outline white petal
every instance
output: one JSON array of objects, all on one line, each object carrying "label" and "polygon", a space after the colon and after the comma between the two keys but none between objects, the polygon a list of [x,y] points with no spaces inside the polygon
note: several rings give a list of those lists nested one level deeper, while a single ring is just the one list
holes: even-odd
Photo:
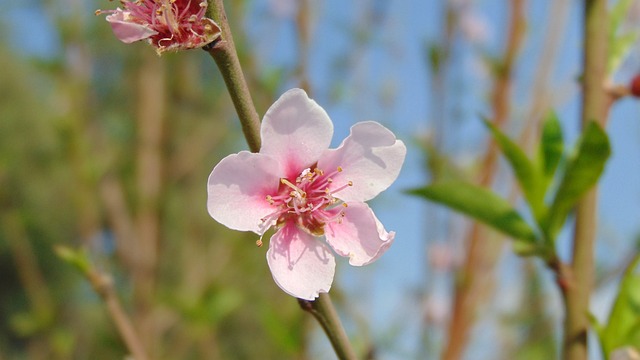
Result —
[{"label": "white petal", "polygon": [[318,162],[318,167],[326,173],[333,171],[340,167],[343,171],[333,176],[333,189],[343,186],[350,181],[354,184],[334,194],[335,196],[347,202],[354,201],[361,202],[369,200],[390,186],[398,176],[406,154],[406,148],[403,142],[397,139],[392,132],[376,122],[361,122],[352,126],[350,134],[337,149],[331,149],[324,152]]},{"label": "white petal", "polygon": [[111,25],[114,35],[121,41],[125,43],[130,43],[148,38],[159,33],[155,30],[151,29],[148,24],[139,24],[129,20],[129,13],[118,8],[114,13],[113,13],[105,18]]},{"label": "white petal", "polygon": [[299,229],[293,224],[287,224],[271,237],[267,258],[268,264],[276,284],[285,292],[300,299],[313,300],[321,294],[329,291],[333,280],[335,269],[335,259],[329,248],[315,237]]},{"label": "white petal", "polygon": [[261,228],[261,219],[275,210],[266,200],[266,196],[276,194],[279,184],[279,175],[280,171],[277,161],[266,155],[244,151],[227,156],[216,165],[208,179],[208,196],[207,205],[209,213],[215,220],[232,229],[243,231],[253,231],[260,234],[264,232]]},{"label": "white petal", "polygon": [[291,89],[282,95],[269,109],[265,115],[261,127],[262,145],[260,153],[269,155],[279,161],[285,172],[284,176],[288,178],[295,178],[302,171],[315,163],[324,150],[328,149],[333,133],[333,126],[331,120],[322,107],[308,97],[302,89]]},{"label": "white petal", "polygon": [[356,203],[348,203],[348,207],[344,209],[345,215],[340,224],[336,222],[328,224],[325,228],[325,234],[327,241],[338,254],[349,257],[349,263],[354,266],[359,266],[366,265],[378,259],[392,244],[395,236],[394,232],[387,232],[367,204],[355,202]]}]

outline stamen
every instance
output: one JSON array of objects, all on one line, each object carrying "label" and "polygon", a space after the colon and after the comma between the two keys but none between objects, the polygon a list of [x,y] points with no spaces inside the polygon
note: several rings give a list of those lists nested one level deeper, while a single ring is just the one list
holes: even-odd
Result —
[{"label": "stamen", "polygon": [[306,195],[303,190],[302,190],[295,185],[291,183],[291,182],[284,178],[281,178],[280,180],[282,184],[289,186],[291,188],[297,192],[301,195],[304,194],[303,196],[307,196]]}]

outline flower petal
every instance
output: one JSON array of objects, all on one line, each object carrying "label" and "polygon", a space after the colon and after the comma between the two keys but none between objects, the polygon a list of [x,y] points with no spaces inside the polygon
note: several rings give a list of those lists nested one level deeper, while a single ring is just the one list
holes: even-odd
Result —
[{"label": "flower petal", "polygon": [[353,185],[337,192],[335,196],[347,202],[353,201],[360,202],[369,200],[390,186],[397,177],[403,164],[406,153],[406,148],[403,142],[396,139],[395,135],[389,130],[376,122],[359,122],[352,127],[350,134],[337,149],[330,149],[324,152],[318,162],[318,167],[326,172],[333,171],[339,167],[343,170],[332,177],[334,182],[331,190],[343,186],[351,181]]},{"label": "flower petal", "polygon": [[366,265],[378,259],[392,244],[395,236],[394,232],[386,232],[383,226],[375,216],[372,210],[364,203],[354,202],[349,204],[344,210],[345,214],[341,223],[334,222],[329,224],[325,227],[325,234],[327,241],[338,254],[349,257],[349,263],[354,266],[359,266]]},{"label": "flower petal", "polygon": [[307,94],[301,89],[291,89],[283,94],[269,109],[265,115],[261,127],[262,145],[260,153],[270,155],[281,163],[285,172],[283,177],[294,178],[302,171],[315,163],[324,150],[328,149],[333,133],[333,124],[323,108],[314,101],[308,98]]},{"label": "flower petal", "polygon": [[129,11],[124,11],[118,8],[110,15],[105,18],[111,25],[114,35],[121,41],[125,43],[131,43],[148,38],[159,33],[152,29],[147,25],[138,24],[129,20]]},{"label": "flower petal", "polygon": [[266,155],[243,151],[239,153],[227,156],[216,165],[208,179],[208,198],[207,205],[209,213],[215,220],[232,229],[243,231],[253,231],[259,234],[265,233],[260,219],[274,212],[275,208],[266,201],[266,195],[276,194],[279,184],[279,166],[277,161]]},{"label": "flower petal", "polygon": [[288,223],[271,237],[269,249],[267,253],[267,261],[273,277],[276,283],[283,291],[297,298],[308,300],[314,300],[319,294],[328,292],[331,286],[335,271],[335,259],[329,248],[315,237],[299,229],[294,224]]}]

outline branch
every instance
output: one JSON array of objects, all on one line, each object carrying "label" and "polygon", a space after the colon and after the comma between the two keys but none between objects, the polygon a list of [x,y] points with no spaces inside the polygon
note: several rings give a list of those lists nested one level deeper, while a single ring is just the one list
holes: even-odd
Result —
[{"label": "branch", "polygon": [[215,61],[222,75],[241,123],[242,129],[249,147],[252,152],[258,152],[261,146],[260,131],[260,120],[254,105],[240,65],[230,28],[227,19],[222,0],[212,0],[210,9],[214,21],[220,26],[222,33],[221,38],[204,48],[211,56]]},{"label": "branch", "polygon": [[148,360],[149,358],[139,337],[135,331],[131,321],[124,310],[116,294],[111,276],[99,272],[90,263],[85,253],[81,251],[76,251],[64,246],[56,246],[54,249],[56,253],[61,259],[74,266],[90,283],[95,291],[105,303],[109,314],[115,324],[118,331],[134,359],[137,360]]},{"label": "branch", "polygon": [[302,309],[312,314],[318,321],[322,327],[330,341],[339,359],[344,360],[357,360],[354,350],[353,350],[328,293],[321,293],[319,297],[313,301],[297,299]]},{"label": "branch", "polygon": [[[566,312],[563,357],[570,360],[587,359],[588,355],[587,337],[588,323],[589,299],[594,282],[594,256],[593,251],[595,240],[597,217],[597,187],[586,194],[577,206],[574,237],[572,266],[575,284],[567,289],[565,306]],[[604,125],[606,121],[609,99],[604,89],[606,73],[608,51],[608,17],[606,0],[584,0],[584,55],[582,116],[581,120],[582,126],[594,120]]]}]

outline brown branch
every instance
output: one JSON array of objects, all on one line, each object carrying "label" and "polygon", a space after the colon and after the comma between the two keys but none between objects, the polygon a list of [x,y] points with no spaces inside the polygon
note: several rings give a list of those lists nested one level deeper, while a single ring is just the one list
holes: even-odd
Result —
[{"label": "brown branch", "polygon": [[[494,242],[488,244],[487,229],[474,221],[469,237],[466,259],[460,274],[460,278],[456,285],[452,316],[448,333],[448,341],[443,354],[443,359],[452,360],[461,358],[468,341],[469,333],[474,322],[478,300],[482,290],[486,287],[496,260],[500,252],[495,249],[500,246]],[[524,33],[524,0],[512,0],[511,5],[509,31],[505,52],[501,65],[496,76],[496,81],[491,100],[493,111],[493,120],[497,127],[503,127],[509,115],[509,108],[513,66],[522,42]],[[495,177],[498,153],[496,144],[491,140],[483,162],[480,185],[484,187],[490,187]]]},{"label": "brown branch", "polygon": [[96,292],[102,299],[105,303],[110,316],[114,322],[124,342],[135,360],[149,360],[146,352],[144,346],[136,332],[130,320],[122,307],[114,289],[112,278],[109,276],[98,272],[94,269],[90,269],[84,274]]}]

